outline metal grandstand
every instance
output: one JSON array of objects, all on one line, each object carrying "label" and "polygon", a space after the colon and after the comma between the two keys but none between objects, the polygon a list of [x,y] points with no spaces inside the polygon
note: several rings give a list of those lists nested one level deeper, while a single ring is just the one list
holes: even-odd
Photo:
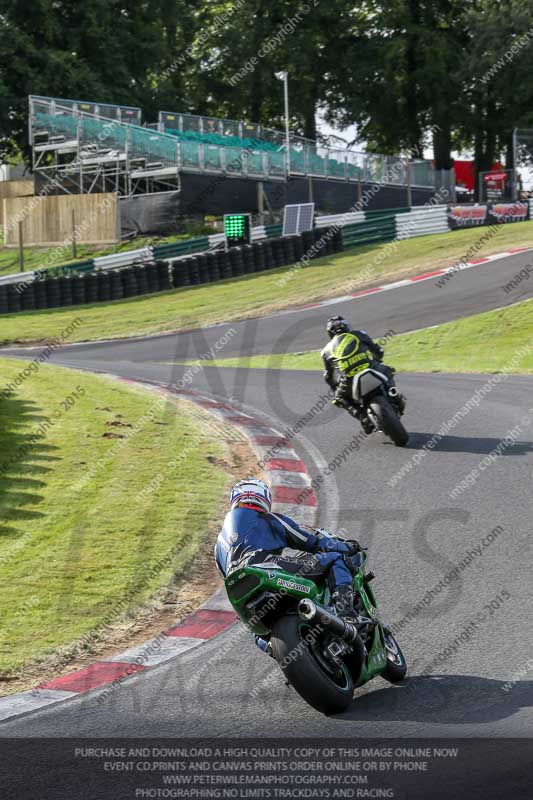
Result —
[{"label": "metal grandstand", "polygon": [[332,150],[310,140],[297,137],[291,137],[288,172],[283,134],[256,124],[194,115],[160,112],[158,125],[141,126],[141,111],[137,108],[37,96],[29,96],[29,139],[33,152],[33,170],[47,182],[73,194],[100,191],[115,191],[122,195],[157,192],[179,189],[181,173],[221,175],[267,181],[286,181],[289,176],[305,176],[336,181],[404,185],[409,181],[412,186],[435,187],[432,164],[426,161],[410,162],[398,157],[362,153],[347,149]]}]

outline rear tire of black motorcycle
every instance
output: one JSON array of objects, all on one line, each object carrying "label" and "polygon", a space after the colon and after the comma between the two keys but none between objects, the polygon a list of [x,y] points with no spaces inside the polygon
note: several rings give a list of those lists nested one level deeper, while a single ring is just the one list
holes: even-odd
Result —
[{"label": "rear tire of black motorcycle", "polygon": [[399,417],[391,407],[387,400],[377,396],[370,404],[372,410],[378,420],[380,428],[393,442],[396,446],[401,447],[406,446],[409,440],[409,435],[405,429]]},{"label": "rear tire of black motorcycle", "polygon": [[348,674],[346,688],[342,689],[331,680],[319,666],[305,645],[302,647],[302,639],[300,631],[301,619],[294,614],[280,618],[274,625],[271,640],[272,652],[288,681],[302,698],[315,709],[326,715],[340,713],[348,708],[353,698],[353,679]]}]

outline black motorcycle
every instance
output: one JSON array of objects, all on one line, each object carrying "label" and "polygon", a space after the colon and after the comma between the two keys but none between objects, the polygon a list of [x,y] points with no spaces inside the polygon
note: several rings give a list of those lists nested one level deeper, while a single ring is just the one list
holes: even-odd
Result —
[{"label": "black motorcycle", "polygon": [[401,420],[403,408],[399,392],[395,386],[391,386],[388,378],[374,366],[364,368],[353,377],[352,396],[355,405],[360,408],[370,421],[376,431],[380,431],[390,438],[396,446],[403,447],[408,443],[409,435]]}]

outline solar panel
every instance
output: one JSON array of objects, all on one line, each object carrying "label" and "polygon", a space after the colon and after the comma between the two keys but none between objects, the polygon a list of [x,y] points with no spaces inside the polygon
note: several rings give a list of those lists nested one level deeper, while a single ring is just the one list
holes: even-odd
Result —
[{"label": "solar panel", "polygon": [[304,204],[290,205],[285,206],[284,214],[283,235],[292,235],[302,233],[302,232],[312,230],[314,226],[314,221],[315,203]]}]

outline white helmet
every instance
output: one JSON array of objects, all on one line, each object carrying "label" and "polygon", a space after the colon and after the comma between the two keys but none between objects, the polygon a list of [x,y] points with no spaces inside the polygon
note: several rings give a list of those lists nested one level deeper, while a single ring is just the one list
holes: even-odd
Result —
[{"label": "white helmet", "polygon": [[263,511],[270,512],[272,504],[272,498],[270,490],[266,483],[261,480],[253,478],[249,478],[240,481],[233,487],[230,497],[230,507],[232,510],[241,503],[247,503],[251,505],[259,507]]}]

